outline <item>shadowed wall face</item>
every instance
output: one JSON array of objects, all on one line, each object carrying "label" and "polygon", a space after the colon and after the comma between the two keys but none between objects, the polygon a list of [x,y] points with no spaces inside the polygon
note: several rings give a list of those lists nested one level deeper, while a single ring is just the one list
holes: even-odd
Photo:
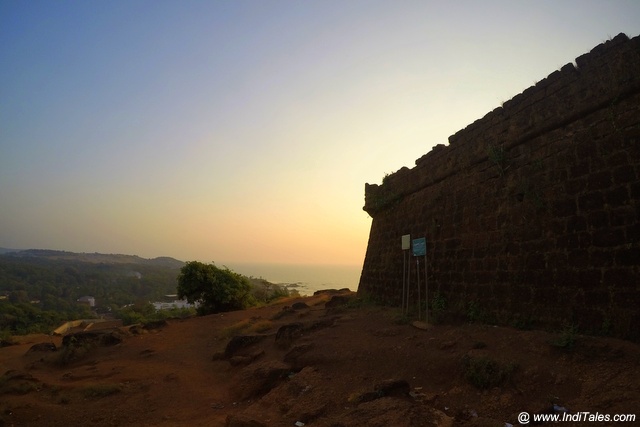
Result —
[{"label": "shadowed wall face", "polygon": [[[400,306],[404,260],[400,236],[426,237],[430,302],[437,299],[448,315],[506,324],[558,328],[568,324],[590,333],[606,333],[640,342],[640,126],[640,36],[629,40],[623,33],[567,65],[449,138],[449,146],[440,145],[418,160],[414,169],[404,168],[386,178],[382,185],[365,185],[365,209],[373,218],[368,246],[358,291]],[[415,267],[411,290],[413,298],[417,298]]]}]

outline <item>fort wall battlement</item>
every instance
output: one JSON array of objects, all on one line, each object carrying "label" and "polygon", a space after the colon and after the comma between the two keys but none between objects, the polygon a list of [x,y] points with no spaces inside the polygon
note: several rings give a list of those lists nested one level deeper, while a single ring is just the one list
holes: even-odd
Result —
[{"label": "fort wall battlement", "polygon": [[402,295],[404,256],[400,244],[401,236],[426,237],[430,301],[437,301],[443,315],[459,316],[503,324],[556,328],[569,324],[585,332],[609,334],[640,341],[640,138],[640,36],[630,39],[622,33],[576,59],[449,138],[449,145],[438,145],[415,162],[415,168],[404,168],[384,178],[382,185],[365,185],[365,208],[373,220],[358,291],[399,306]]}]

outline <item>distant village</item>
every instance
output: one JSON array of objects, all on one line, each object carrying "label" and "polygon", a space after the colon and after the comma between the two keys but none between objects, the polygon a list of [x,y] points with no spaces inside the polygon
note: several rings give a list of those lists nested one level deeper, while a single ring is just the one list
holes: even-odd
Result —
[{"label": "distant village", "polygon": [[[178,309],[185,308],[197,308],[197,304],[191,304],[186,300],[182,299],[178,299],[178,297],[175,293],[170,295],[165,295],[164,301],[149,302],[154,306],[155,310],[168,310],[176,308]],[[83,296],[77,299],[78,304],[84,304],[90,307],[90,308],[94,308],[96,303],[94,296]],[[131,304],[123,307],[131,306],[134,304]]]},{"label": "distant village", "polygon": [[[178,299],[177,294],[172,294],[168,295],[164,295],[163,301],[149,302],[154,306],[155,310],[168,310],[176,308],[178,309],[187,308],[197,308],[198,303],[192,304],[187,302],[189,301],[182,299]],[[86,305],[92,309],[96,307],[96,301],[94,296],[82,296],[75,301],[79,304]],[[4,300],[8,299],[10,292],[0,292],[0,300]],[[28,301],[32,304],[39,304],[41,300],[37,299]],[[133,306],[133,304],[123,306],[123,308]]]},{"label": "distant village", "polygon": [[[106,312],[100,312],[94,311],[94,314],[101,317],[93,319],[82,319],[65,322],[52,331],[52,335],[63,335],[71,332],[75,332],[93,330],[101,330],[116,327],[120,327],[124,324],[121,319],[115,319],[111,313],[111,309],[107,308]],[[184,300],[177,299],[177,295],[174,294],[170,295],[165,295],[165,301],[151,302],[156,311],[163,310],[197,307],[198,304],[191,304]],[[96,306],[96,302],[94,296],[83,296],[77,299],[77,303],[86,305],[93,310]],[[123,308],[133,306],[133,304],[123,306]]]}]

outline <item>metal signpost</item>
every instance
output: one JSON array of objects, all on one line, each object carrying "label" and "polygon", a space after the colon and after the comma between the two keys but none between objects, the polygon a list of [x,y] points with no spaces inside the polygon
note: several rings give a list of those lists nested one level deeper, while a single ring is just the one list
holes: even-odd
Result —
[{"label": "metal signpost", "polygon": [[428,324],[429,314],[429,309],[428,288],[428,265],[426,251],[426,241],[425,244],[424,264],[425,278],[425,323]]},{"label": "metal signpost", "polygon": [[403,252],[403,280],[402,301],[401,305],[402,313],[405,314],[405,304],[408,311],[408,279],[409,275],[407,271],[407,252],[410,248],[410,235],[408,234],[401,237],[401,245]]},{"label": "metal signpost", "polygon": [[402,313],[408,315],[409,311],[411,272],[411,262],[407,263],[407,253],[410,248],[412,251],[412,255],[416,258],[417,274],[416,272],[417,284],[417,292],[418,320],[421,321],[421,294],[420,271],[420,257],[424,257],[425,293],[425,321],[424,325],[428,324],[429,315],[428,304],[428,269],[426,249],[427,242],[425,237],[411,240],[410,234],[401,235],[401,246],[403,253],[403,264],[402,301],[401,303]]},{"label": "metal signpost", "polygon": [[419,238],[417,239],[413,239],[412,243],[412,247],[413,255],[416,259],[417,273],[416,272],[417,282],[418,306],[418,320],[421,320],[421,310],[420,305],[421,301],[420,276],[420,265],[419,261],[421,256],[426,256],[426,238]]}]

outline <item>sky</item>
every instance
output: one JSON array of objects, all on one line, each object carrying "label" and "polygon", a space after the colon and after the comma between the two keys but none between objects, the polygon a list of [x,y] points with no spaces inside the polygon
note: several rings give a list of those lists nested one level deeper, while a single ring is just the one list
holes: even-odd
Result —
[{"label": "sky", "polygon": [[384,175],[409,166],[437,144],[447,144],[448,137],[599,44],[622,32],[633,38],[640,34],[640,1],[540,0],[531,1],[285,0],[109,0],[0,0],[0,247],[18,249],[41,248],[73,251],[132,254],[144,257],[170,256],[186,261],[362,265],[372,219],[363,211],[365,183],[380,184]]}]

